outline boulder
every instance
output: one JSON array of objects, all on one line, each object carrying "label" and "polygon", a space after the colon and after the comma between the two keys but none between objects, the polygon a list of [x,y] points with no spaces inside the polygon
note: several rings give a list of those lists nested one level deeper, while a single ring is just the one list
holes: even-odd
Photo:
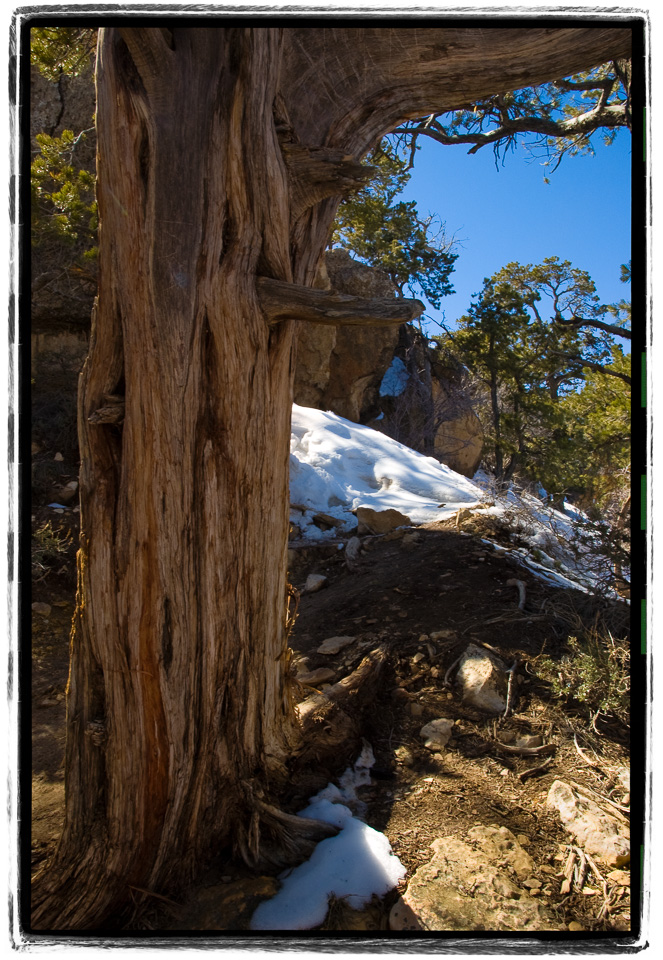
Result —
[{"label": "boulder", "polygon": [[557,780],[551,785],[547,798],[547,805],[558,812],[564,826],[573,836],[577,842],[588,854],[596,856],[612,866],[622,866],[630,860],[630,843],[626,826],[610,815],[591,799],[576,792],[565,782]]},{"label": "boulder", "polygon": [[[379,412],[378,399],[380,383],[392,360],[398,341],[398,327],[393,325],[373,327],[300,324],[297,336],[297,346],[294,397],[297,404],[331,411],[354,422],[366,422],[366,418]],[[395,298],[395,289],[387,273],[354,260],[345,249],[338,248],[327,252],[324,263],[318,273],[315,286],[322,289],[334,289],[345,294],[369,298]]]},{"label": "boulder", "polygon": [[399,527],[412,525],[410,518],[394,509],[378,510],[369,507],[359,506],[356,511],[359,534],[372,534],[376,535],[389,533]]},{"label": "boulder", "polygon": [[315,687],[335,679],[336,673],[333,669],[322,667],[301,674],[297,674],[296,678],[299,683]]},{"label": "boulder", "polygon": [[485,712],[493,714],[503,713],[506,707],[506,699],[508,683],[504,665],[497,657],[486,650],[470,643],[461,658],[455,684],[460,685],[463,701]]},{"label": "boulder", "polygon": [[311,593],[319,591],[328,585],[328,579],[326,576],[319,574],[310,574],[307,578],[303,591],[303,593]]},{"label": "boulder", "polygon": [[473,477],[480,464],[482,455],[484,438],[483,430],[480,420],[472,410],[466,410],[453,419],[443,421],[438,425],[435,433],[433,451],[434,456],[456,472],[468,477]]},{"label": "boulder", "polygon": [[32,608],[33,612],[45,618],[49,617],[51,613],[51,605],[47,603],[43,602],[32,602]]},{"label": "boulder", "polygon": [[[295,403],[330,411],[349,420],[369,425],[411,448],[436,458],[464,476],[473,476],[481,458],[483,433],[480,422],[473,411],[466,383],[467,371],[451,358],[436,359],[427,338],[411,324],[378,326],[331,326],[316,324],[300,324],[298,329],[294,395]],[[316,287],[367,298],[395,298],[396,290],[387,273],[353,259],[346,249],[338,248],[328,251],[315,280]],[[401,375],[389,378],[395,364]]]},{"label": "boulder", "polygon": [[468,382],[468,371],[458,360],[440,349],[431,360],[431,373],[435,428],[433,455],[456,472],[472,478],[481,461],[484,437],[482,425],[474,410]]},{"label": "boulder", "polygon": [[390,929],[420,929],[428,931],[550,931],[564,929],[553,918],[542,903],[530,895],[524,881],[529,877],[533,864],[512,833],[506,828],[478,826],[469,831],[468,841],[448,836],[431,843],[433,858],[415,871],[405,893],[391,910]]}]

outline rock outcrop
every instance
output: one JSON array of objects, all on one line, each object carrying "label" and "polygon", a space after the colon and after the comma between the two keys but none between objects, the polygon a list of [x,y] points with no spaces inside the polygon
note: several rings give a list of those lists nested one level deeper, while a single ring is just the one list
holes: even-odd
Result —
[{"label": "rock outcrop", "polygon": [[[301,324],[298,336],[294,397],[297,404],[331,411],[351,421],[365,423],[379,412],[379,390],[381,381],[393,358],[399,335],[398,327],[391,325],[380,327],[338,327],[313,324]],[[369,298],[390,298],[394,296],[394,287],[386,273],[353,260],[345,249],[337,249],[328,252],[316,285],[322,288],[335,289],[342,293]]]},{"label": "rock outcrop", "polygon": [[[483,440],[481,424],[471,406],[464,380],[466,372],[451,361],[440,364],[422,333],[412,325],[358,328],[347,326],[332,327],[303,323],[298,334],[295,386],[295,403],[330,411],[351,421],[369,425],[415,450],[434,457],[465,476],[473,476],[480,462]],[[318,279],[318,286],[347,294],[371,298],[396,297],[393,283],[385,272],[354,260],[346,250],[339,248],[328,252]]]},{"label": "rock outcrop", "polygon": [[389,925],[392,930],[460,931],[550,931],[563,928],[555,922],[543,903],[536,900],[530,892],[534,863],[508,828],[477,826],[469,831],[467,841],[450,836],[438,839],[431,844],[433,858],[415,871],[405,893],[392,908]]},{"label": "rock outcrop", "polygon": [[630,861],[630,843],[628,827],[615,816],[603,809],[590,797],[581,795],[579,791],[574,791],[570,785],[560,780],[555,780],[551,786],[547,798],[547,806],[557,811],[564,826],[586,853],[596,856],[613,866],[622,866]]}]

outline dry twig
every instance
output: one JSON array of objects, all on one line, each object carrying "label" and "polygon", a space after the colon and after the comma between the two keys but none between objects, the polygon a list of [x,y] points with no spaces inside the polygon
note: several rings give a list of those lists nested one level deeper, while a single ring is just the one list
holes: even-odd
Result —
[{"label": "dry twig", "polygon": [[526,598],[526,589],[525,584],[521,579],[512,578],[506,581],[506,586],[517,586],[519,593],[519,600],[518,609],[522,612],[524,609]]},{"label": "dry twig", "polygon": [[551,756],[540,765],[523,772],[519,774],[519,779],[523,782],[531,777],[539,775],[542,772],[552,763],[553,758]]}]

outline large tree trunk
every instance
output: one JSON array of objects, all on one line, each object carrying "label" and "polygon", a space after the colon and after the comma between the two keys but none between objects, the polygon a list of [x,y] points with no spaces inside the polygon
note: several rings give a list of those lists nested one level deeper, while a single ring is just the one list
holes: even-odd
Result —
[{"label": "large tree trunk", "polygon": [[[296,284],[297,317],[321,321],[319,293],[306,302],[341,193],[362,181],[356,161],[376,139],[406,117],[465,103],[476,96],[571,72],[612,57],[628,56],[628,30],[513,30],[487,37],[481,30],[199,28],[102,30],[98,62],[98,194],[101,224],[99,298],[79,398],[81,537],[78,592],[68,696],[65,830],[56,858],[35,883],[33,929],[83,929],[120,919],[132,887],[163,891],[190,878],[198,865],[230,845],[249,862],[270,856],[294,824],[265,802],[285,778],[295,727],[286,671],[288,599],[286,577],[289,430],[293,372],[293,320],[286,319],[287,284]],[[364,303],[342,304],[350,323],[371,313]]]}]

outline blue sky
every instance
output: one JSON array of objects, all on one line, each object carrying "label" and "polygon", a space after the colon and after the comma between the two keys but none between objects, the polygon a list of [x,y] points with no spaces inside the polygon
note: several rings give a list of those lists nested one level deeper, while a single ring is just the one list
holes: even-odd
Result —
[{"label": "blue sky", "polygon": [[[440,312],[427,308],[427,315],[442,320],[442,311],[449,326],[468,309],[473,294],[480,291],[484,279],[511,261],[536,264],[551,256],[570,260],[573,266],[587,271],[593,279],[602,302],[611,303],[630,298],[630,286],[620,282],[620,265],[630,260],[631,208],[631,138],[628,132],[620,131],[613,146],[606,146],[597,138],[595,156],[566,157],[545,184],[546,168],[520,145],[497,170],[491,147],[484,148],[470,157],[465,146],[448,147],[422,139],[410,182],[398,199],[416,200],[421,214],[435,213],[446,225],[446,233],[457,238],[455,252],[459,255],[451,281],[456,293],[442,300]],[[430,334],[437,332],[435,325],[426,325]]]}]

